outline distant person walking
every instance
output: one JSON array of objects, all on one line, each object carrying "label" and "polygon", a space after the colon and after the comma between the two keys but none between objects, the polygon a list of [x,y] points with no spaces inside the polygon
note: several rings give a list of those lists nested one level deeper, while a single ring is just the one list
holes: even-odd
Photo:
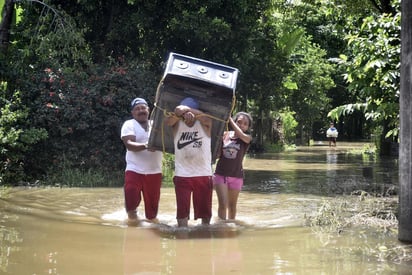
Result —
[{"label": "distant person walking", "polygon": [[329,147],[334,146],[335,148],[336,144],[336,140],[338,136],[338,132],[336,128],[334,127],[334,123],[330,123],[330,126],[326,133],[326,135],[329,140]]},{"label": "distant person walking", "polygon": [[213,178],[214,187],[218,198],[218,217],[223,220],[229,219],[233,220],[236,218],[238,197],[243,185],[244,176],[242,162],[252,139],[249,130],[252,124],[252,119],[249,113],[239,112],[234,117],[229,119],[229,125],[232,131],[225,131],[223,136],[222,147]]},{"label": "distant person walking", "polygon": [[147,149],[147,145],[153,121],[149,121],[149,107],[145,99],[139,98],[135,98],[131,103],[131,113],[133,118],[125,121],[121,129],[121,138],[126,148],[126,165],[124,183],[124,188],[125,206],[128,216],[128,221],[129,225],[138,225],[137,207],[140,205],[142,194],[144,199],[145,209],[145,217],[150,221],[157,222],[157,218],[160,196],[160,192],[162,176],[162,152]]}]

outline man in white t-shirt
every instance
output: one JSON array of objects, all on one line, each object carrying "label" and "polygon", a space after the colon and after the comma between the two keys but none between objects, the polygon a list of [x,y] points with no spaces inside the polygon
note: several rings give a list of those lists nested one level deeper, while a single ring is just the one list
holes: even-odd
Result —
[{"label": "man in white t-shirt", "polygon": [[131,103],[131,113],[133,118],[125,121],[121,129],[121,138],[126,148],[126,165],[124,183],[125,206],[128,216],[128,224],[133,225],[138,224],[137,209],[141,201],[142,194],[145,206],[145,217],[150,221],[156,222],[160,197],[160,192],[162,176],[162,152],[148,149],[147,145],[153,121],[149,121],[150,110],[146,101],[142,98],[135,98]]}]

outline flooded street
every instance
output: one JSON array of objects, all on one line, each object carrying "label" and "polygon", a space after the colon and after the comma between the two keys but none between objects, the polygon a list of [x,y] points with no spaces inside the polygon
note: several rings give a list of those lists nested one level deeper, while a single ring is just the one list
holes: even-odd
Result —
[{"label": "flooded street", "polygon": [[[407,246],[398,242],[396,234],[372,230],[366,227],[356,228],[333,234],[316,230],[305,225],[305,217],[317,212],[323,202],[345,197],[359,190],[381,194],[396,192],[398,181],[397,160],[393,158],[377,160],[359,155],[347,154],[348,150],[364,145],[338,143],[338,147],[330,149],[326,146],[303,147],[294,152],[248,156],[244,164],[246,172],[245,186],[239,197],[237,223],[222,223],[214,219],[209,227],[202,227],[192,220],[189,229],[177,229],[175,217],[175,197],[173,188],[162,187],[159,217],[161,224],[155,225],[143,222],[139,227],[127,227],[123,205],[123,188],[13,188],[0,191],[0,274],[224,274],[411,274],[412,263],[399,261],[388,256],[391,248],[396,247],[409,251]],[[217,216],[217,199],[214,193],[213,202],[213,214]],[[139,213],[144,213],[141,207]]]},{"label": "flooded street", "polygon": [[322,145],[309,147],[299,147],[297,151],[278,154],[268,154],[252,156],[245,160],[244,167],[246,171],[246,177],[247,185],[245,190],[260,192],[295,193],[321,195],[328,195],[349,194],[354,191],[361,190],[374,193],[383,194],[389,189],[398,188],[398,161],[396,157],[376,158],[371,155],[352,154],[351,151],[356,151],[368,145],[364,143],[339,143],[336,148]]}]

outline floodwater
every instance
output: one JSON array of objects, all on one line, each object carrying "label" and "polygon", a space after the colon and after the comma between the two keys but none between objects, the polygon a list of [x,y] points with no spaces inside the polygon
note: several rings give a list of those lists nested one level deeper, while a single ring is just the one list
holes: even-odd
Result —
[{"label": "floodwater", "polygon": [[[162,190],[159,219],[162,224],[154,225],[143,221],[139,226],[126,226],[122,188],[14,188],[0,191],[0,274],[213,274],[411,274],[412,264],[388,256],[388,249],[396,247],[410,251],[406,245],[397,241],[397,235],[381,232],[366,228],[351,229],[338,233],[317,231],[305,225],[305,217],[317,211],[322,202],[347,195],[358,190],[379,193],[396,192],[398,181],[397,158],[377,159],[348,154],[347,150],[364,145],[338,143],[337,149],[324,146],[302,147],[295,152],[249,156],[245,161],[246,176],[244,189],[241,193],[238,205],[238,222],[222,223],[214,219],[209,227],[202,227],[192,220],[188,229],[176,229],[174,190],[165,186]],[[217,205],[215,196],[213,210],[216,217]]]}]

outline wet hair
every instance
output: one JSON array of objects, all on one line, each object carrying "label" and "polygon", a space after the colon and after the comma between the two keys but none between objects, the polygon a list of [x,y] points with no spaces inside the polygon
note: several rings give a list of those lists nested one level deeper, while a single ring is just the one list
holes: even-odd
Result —
[{"label": "wet hair", "polygon": [[250,132],[250,130],[252,126],[253,120],[250,114],[245,112],[240,112],[236,113],[233,117],[234,122],[236,122],[240,116],[243,116],[247,118],[249,122],[249,127],[247,131],[248,132]]}]

